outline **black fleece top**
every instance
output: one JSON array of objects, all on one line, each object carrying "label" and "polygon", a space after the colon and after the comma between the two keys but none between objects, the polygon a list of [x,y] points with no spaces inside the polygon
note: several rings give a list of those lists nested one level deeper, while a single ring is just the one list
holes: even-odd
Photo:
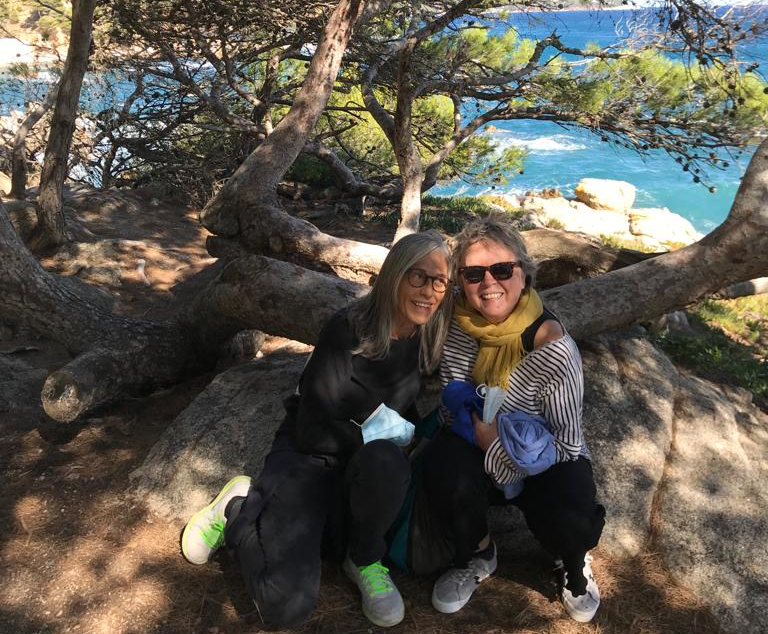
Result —
[{"label": "black fleece top", "polygon": [[364,443],[359,425],[382,403],[414,422],[418,416],[414,404],[420,389],[419,356],[419,336],[391,341],[388,355],[380,359],[369,359],[351,352],[359,343],[348,317],[346,308],[332,316],[321,332],[314,350],[300,378],[298,393],[285,401],[287,416],[281,432],[292,434],[295,449],[308,454],[348,457]]}]

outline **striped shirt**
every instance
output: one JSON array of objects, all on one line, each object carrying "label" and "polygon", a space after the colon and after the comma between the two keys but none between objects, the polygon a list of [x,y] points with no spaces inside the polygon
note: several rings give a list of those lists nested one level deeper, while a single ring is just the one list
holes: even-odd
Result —
[{"label": "striped shirt", "polygon": [[[576,459],[580,455],[591,458],[582,436],[583,379],[581,358],[574,340],[566,333],[563,337],[543,345],[526,354],[516,369],[510,374],[508,387],[500,412],[520,411],[543,416],[548,422],[555,440],[556,462]],[[442,386],[453,380],[472,381],[472,372],[479,347],[475,339],[461,330],[454,319],[443,350],[440,372]],[[497,438],[490,445],[485,456],[485,470],[500,486],[522,480],[525,476],[512,461]],[[440,413],[445,424],[450,424],[451,413],[443,406]]]}]

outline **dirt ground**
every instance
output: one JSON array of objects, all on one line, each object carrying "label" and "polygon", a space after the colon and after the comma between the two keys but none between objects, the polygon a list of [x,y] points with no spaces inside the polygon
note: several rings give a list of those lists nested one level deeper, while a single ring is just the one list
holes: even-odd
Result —
[{"label": "dirt ground", "polygon": [[[199,633],[262,632],[257,611],[246,595],[237,568],[222,555],[206,566],[190,566],[179,554],[180,522],[167,522],[149,514],[131,494],[128,477],[164,429],[213,378],[208,374],[144,398],[118,403],[68,430],[55,425],[32,403],[24,416],[0,410],[0,634],[76,632],[80,634]],[[673,583],[652,553],[620,562],[596,551],[595,569],[603,597],[602,607],[592,624],[580,625],[568,620],[555,598],[549,562],[543,553],[500,552],[498,574],[482,585],[468,606],[455,616],[439,615],[430,605],[431,580],[394,575],[406,601],[406,620],[391,631],[403,633],[459,632],[564,634],[591,633],[640,634],[719,633],[714,621],[689,593]],[[43,260],[46,267],[97,283],[118,297],[117,311],[158,318],[171,314],[178,300],[193,292],[207,277],[198,273],[213,262],[203,248],[205,236],[192,210],[155,201],[148,212],[137,197],[134,204],[79,204],[76,213],[94,240],[76,246],[67,258]],[[299,631],[309,633],[346,633],[379,631],[361,615],[357,592],[334,565],[327,564],[316,615]],[[24,328],[0,328],[0,353],[38,368],[55,369],[68,360],[67,352],[55,343],[37,339]],[[304,206],[301,211],[333,232],[384,243],[392,230],[353,218],[337,218]],[[269,339],[267,349],[280,342]]]}]

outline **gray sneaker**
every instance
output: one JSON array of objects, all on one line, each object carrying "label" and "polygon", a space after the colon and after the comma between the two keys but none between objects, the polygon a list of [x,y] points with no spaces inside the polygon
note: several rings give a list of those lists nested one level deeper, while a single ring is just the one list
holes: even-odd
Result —
[{"label": "gray sneaker", "polygon": [[358,587],[362,596],[362,610],[365,616],[373,623],[381,627],[389,627],[399,624],[404,618],[404,605],[402,597],[388,574],[389,570],[378,561],[370,565],[357,567],[348,556],[343,563],[343,569],[346,574]]},{"label": "gray sneaker", "polygon": [[456,612],[466,605],[479,584],[490,576],[496,570],[497,564],[496,548],[493,543],[493,555],[491,559],[486,559],[479,557],[475,557],[470,560],[467,568],[453,568],[444,573],[436,582],[433,588],[432,599],[433,606],[437,611],[448,614]]}]

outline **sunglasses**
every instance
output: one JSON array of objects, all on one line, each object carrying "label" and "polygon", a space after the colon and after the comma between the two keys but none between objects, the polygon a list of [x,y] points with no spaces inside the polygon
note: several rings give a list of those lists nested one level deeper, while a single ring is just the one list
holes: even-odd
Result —
[{"label": "sunglasses", "polygon": [[467,266],[458,268],[458,272],[468,284],[475,284],[479,283],[484,279],[486,271],[489,271],[491,275],[495,280],[500,281],[508,280],[513,276],[515,268],[520,266],[520,262],[501,262],[486,266]]}]

